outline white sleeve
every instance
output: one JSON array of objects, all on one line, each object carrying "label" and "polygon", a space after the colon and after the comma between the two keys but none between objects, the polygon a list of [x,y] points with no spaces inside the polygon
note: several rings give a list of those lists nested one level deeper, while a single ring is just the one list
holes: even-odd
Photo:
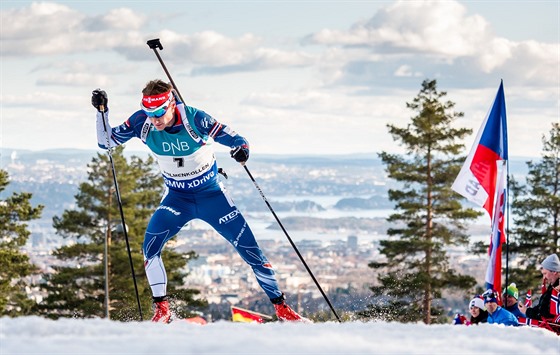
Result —
[{"label": "white sleeve", "polygon": [[[96,124],[98,147],[106,149],[109,147],[115,147],[119,145],[119,143],[115,141],[112,137],[112,127],[110,126],[108,118],[109,114],[109,109],[103,115],[98,110],[97,115]],[[103,117],[104,115],[105,122],[103,122]]]}]

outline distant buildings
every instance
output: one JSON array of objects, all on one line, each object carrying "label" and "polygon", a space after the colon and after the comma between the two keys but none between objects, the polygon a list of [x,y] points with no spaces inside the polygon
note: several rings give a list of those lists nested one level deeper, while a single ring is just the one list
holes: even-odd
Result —
[{"label": "distant buildings", "polygon": [[[384,237],[386,227],[383,214],[388,210],[370,209],[374,206],[387,209],[387,190],[392,187],[376,159],[345,159],[338,163],[330,159],[261,158],[254,156],[251,160],[251,168],[262,189],[287,228],[302,255],[324,290],[333,296],[336,308],[349,309],[364,309],[371,301],[369,288],[377,278],[367,263],[379,259],[378,241]],[[78,184],[87,177],[87,166],[94,154],[65,152],[61,154],[11,152],[8,165],[1,167],[10,173],[11,185],[0,196],[4,198],[13,191],[29,192],[33,194],[32,204],[45,204],[43,219],[28,223],[32,234],[26,249],[33,262],[44,272],[52,272],[52,266],[60,262],[51,256],[52,249],[69,242],[56,235],[52,227],[52,216],[61,215],[65,209],[75,208],[74,196],[78,189]],[[184,252],[194,250],[201,257],[189,263],[185,286],[198,289],[209,302],[223,308],[236,303],[263,313],[271,312],[270,304],[257,283],[251,270],[224,239],[203,222],[193,220],[166,246]],[[261,247],[277,272],[278,280],[291,303],[310,312],[326,309],[322,297],[291,246],[275,223],[257,191],[241,169],[228,157],[222,157],[219,165],[226,168],[230,178],[224,183],[232,187],[230,192],[251,226]],[[453,260],[456,265],[476,274],[485,264],[473,262],[472,256],[465,258],[463,252],[459,250],[459,256]],[[336,209],[335,204],[344,199],[344,209]],[[37,289],[30,287],[30,292],[38,299]]]}]

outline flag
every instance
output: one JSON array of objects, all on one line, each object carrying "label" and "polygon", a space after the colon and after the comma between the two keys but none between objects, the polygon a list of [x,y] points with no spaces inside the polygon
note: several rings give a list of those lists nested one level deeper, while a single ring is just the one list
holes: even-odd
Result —
[{"label": "flag", "polygon": [[501,82],[491,109],[483,122],[468,156],[451,188],[470,201],[484,208],[488,213],[491,223],[491,235],[489,249],[489,261],[486,274],[486,288],[495,290],[501,294],[501,259],[502,245],[506,242],[504,225],[507,196],[507,163],[508,159],[507,136],[507,125],[505,99],[503,87],[503,82]]},{"label": "flag", "polygon": [[472,148],[459,174],[452,186],[453,191],[454,190],[469,200],[482,207],[487,211],[491,219],[493,218],[494,204],[496,193],[496,185],[498,173],[499,161],[507,161],[508,157],[507,142],[507,127],[505,101],[502,81],[491,109],[481,126]]},{"label": "flag", "polygon": [[205,318],[198,316],[194,316],[196,317],[184,318],[183,320],[189,323],[204,325],[208,323],[207,322]]},{"label": "flag", "polygon": [[528,290],[526,295],[525,298],[525,302],[524,304],[526,308],[532,307],[532,289]]},{"label": "flag", "polygon": [[468,320],[463,314],[457,313],[454,318],[453,320],[453,324],[456,325],[468,325],[472,324]]},{"label": "flag", "polygon": [[518,322],[519,324],[528,325],[532,327],[539,327],[541,326],[541,322],[538,320],[533,319],[529,318],[521,317],[516,317],[518,318]]},{"label": "flag", "polygon": [[541,295],[545,293],[547,290],[547,281],[546,277],[543,276],[542,280],[541,289]]},{"label": "flag", "polygon": [[549,313],[555,316],[559,316],[560,314],[560,307],[559,292],[557,289],[553,288],[552,290]]},{"label": "flag", "polygon": [[245,309],[237,307],[231,306],[232,318],[232,322],[251,322],[264,323],[266,319],[271,321],[272,317]]},{"label": "flag", "polygon": [[499,173],[496,190],[497,190],[497,197],[494,212],[494,217],[492,220],[492,225],[490,243],[488,251],[489,255],[489,260],[486,272],[485,282],[486,288],[496,290],[501,296],[501,281],[502,259],[502,246],[505,242],[505,211],[507,196],[506,186],[507,180],[507,168],[504,166]]},{"label": "flag", "polygon": [[558,323],[560,316],[552,320],[552,322],[545,320],[538,320],[529,318],[521,317],[517,317],[518,321],[518,324],[523,325],[527,325],[531,327],[535,327],[542,328],[549,330],[557,334],[560,334],[559,324]]}]

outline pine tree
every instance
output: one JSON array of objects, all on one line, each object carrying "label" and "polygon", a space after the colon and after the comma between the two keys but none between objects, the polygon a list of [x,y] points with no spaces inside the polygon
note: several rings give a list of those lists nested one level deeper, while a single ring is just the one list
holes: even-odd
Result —
[{"label": "pine tree", "polygon": [[525,186],[512,178],[510,182],[510,189],[512,193],[512,211],[513,227],[509,235],[509,253],[514,257],[515,263],[509,263],[517,266],[510,269],[508,278],[517,285],[520,291],[529,289],[540,290],[542,276],[538,267],[545,257],[551,254],[560,252],[560,123],[553,123],[549,136],[543,135],[542,141],[543,147],[541,160],[536,162],[532,161],[527,161],[528,170]]},{"label": "pine tree", "polygon": [[408,322],[422,320],[428,325],[433,321],[441,321],[442,310],[437,307],[436,300],[441,299],[443,290],[459,290],[472,288],[476,281],[470,276],[458,274],[450,266],[447,248],[468,245],[465,222],[481,214],[472,209],[463,207],[459,198],[450,188],[465,158],[459,156],[465,145],[458,142],[473,131],[465,128],[451,128],[455,118],[463,117],[463,113],[451,112],[455,105],[452,101],[441,102],[447,92],[437,92],[436,80],[425,80],[418,95],[407,107],[417,113],[406,127],[402,128],[392,125],[387,126],[395,141],[405,148],[407,156],[401,156],[384,152],[378,154],[385,165],[388,177],[402,184],[402,189],[389,189],[389,199],[396,204],[395,212],[386,219],[394,226],[387,231],[389,238],[380,242],[380,252],[386,260],[379,262],[371,262],[368,266],[379,271],[378,285],[371,288],[379,302],[371,307],[366,314],[373,317]]},{"label": "pine tree", "polygon": [[[54,216],[53,225],[59,235],[69,241],[52,254],[60,261],[54,267],[56,272],[48,276],[45,288],[48,294],[40,309],[50,317],[102,317],[106,316],[105,267],[107,263],[109,292],[109,317],[118,320],[129,320],[138,319],[138,308],[124,232],[125,227],[128,236],[144,319],[151,307],[151,291],[147,282],[143,265],[142,244],[146,227],[152,213],[159,204],[163,186],[152,156],[144,160],[134,155],[127,163],[120,146],[113,150],[112,156],[117,176],[119,189],[126,226],[122,225],[110,162],[107,154],[98,154],[88,166],[88,180],[80,185],[76,200],[77,209],[65,210],[61,217]],[[184,256],[167,247],[163,252],[168,274],[168,289],[170,297],[175,297],[178,316],[188,316],[194,308],[204,305],[204,301],[193,299],[198,291],[190,289],[180,289],[187,274],[182,271],[189,259],[197,257],[193,251]],[[108,258],[105,263],[105,244],[107,240]]]},{"label": "pine tree", "polygon": [[[24,222],[39,218],[43,209],[42,205],[33,207],[30,202],[32,195],[28,193],[14,193],[9,197],[0,201],[0,315],[16,316],[30,314],[34,306],[35,302],[28,297],[25,291],[26,283],[25,278],[31,275],[36,269],[27,256],[20,250],[26,243],[30,234]],[[9,184],[9,176],[6,170],[0,170],[0,194]]]}]

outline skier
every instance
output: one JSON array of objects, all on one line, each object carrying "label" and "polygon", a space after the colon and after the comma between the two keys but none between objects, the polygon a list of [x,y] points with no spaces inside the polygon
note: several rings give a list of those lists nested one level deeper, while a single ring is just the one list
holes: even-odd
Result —
[{"label": "skier", "polygon": [[278,318],[285,321],[300,321],[305,320],[285,303],[285,295],[280,291],[273,268],[259,247],[249,226],[219,180],[216,160],[208,138],[231,148],[231,157],[243,165],[249,158],[249,146],[247,140],[203,111],[186,105],[182,102],[170,84],[158,79],[148,82],[142,92],[141,110],[136,111],[120,126],[111,128],[108,121],[108,98],[105,91],[97,89],[92,92],[92,104],[97,110],[97,135],[99,147],[106,149],[122,144],[134,137],[139,138],[146,144],[156,157],[165,183],[165,192],[159,206],[152,215],[146,230],[143,245],[145,271],[152,291],[154,307],[153,322],[171,322],[171,314],[166,292],[167,276],[161,256],[162,249],[166,242],[177,234],[182,227],[193,219],[198,218],[208,223],[229,242],[252,269],[259,284],[273,304]]}]

